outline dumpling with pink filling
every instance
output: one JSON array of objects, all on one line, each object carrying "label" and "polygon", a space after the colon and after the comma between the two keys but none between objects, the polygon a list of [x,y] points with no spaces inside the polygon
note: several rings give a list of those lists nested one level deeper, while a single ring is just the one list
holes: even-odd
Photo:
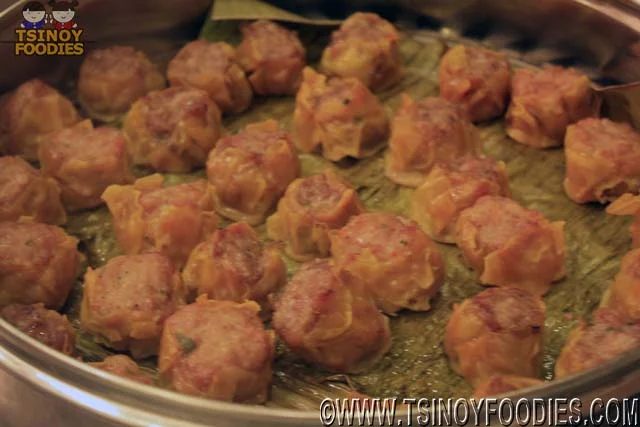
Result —
[{"label": "dumpling with pink filling", "polygon": [[286,282],[286,270],[277,247],[267,246],[260,241],[255,230],[245,222],[239,222],[217,230],[206,240],[197,245],[192,252],[181,275],[188,290],[193,295],[205,295],[210,299],[240,302],[252,300],[260,304],[264,313],[270,308],[270,296]]},{"label": "dumpling with pink filling", "polygon": [[39,153],[39,158],[43,174],[56,180],[60,187],[63,202],[68,211],[74,211],[98,207],[104,203],[100,196],[109,185],[124,185],[133,182],[134,177],[130,170],[130,161],[126,148],[126,141],[120,130],[112,127],[103,126],[95,128],[90,120],[85,120],[72,127],[48,134],[43,140]]},{"label": "dumpling with pink filling", "polygon": [[470,119],[475,122],[488,120],[501,115],[504,111],[508,103],[510,92],[511,68],[505,55],[480,46],[468,46],[460,44],[447,51],[440,61],[439,70],[439,80],[440,96],[448,100],[464,105]]},{"label": "dumpling with pink filling", "polygon": [[335,270],[329,260],[314,260],[303,265],[294,275],[284,288],[276,301],[273,317],[273,326],[277,334],[292,351],[307,361],[330,371],[344,373],[355,373],[360,372],[378,362],[391,347],[391,339],[388,318],[379,312],[370,294],[358,282],[346,283],[341,278],[341,274]]},{"label": "dumpling with pink filling", "polygon": [[547,65],[539,70],[535,70],[522,68],[515,71],[512,78],[511,90],[512,94],[511,101],[506,114],[506,133],[517,142],[536,148],[544,148],[562,145],[567,126],[589,116],[593,115],[595,102],[589,78],[580,72],[572,68],[567,69],[557,66]]},{"label": "dumpling with pink filling", "polygon": [[391,135],[385,159],[385,175],[398,184],[411,187],[418,187],[437,163],[481,154],[481,143],[477,130],[469,120],[467,114],[462,106],[438,97],[430,97],[417,101],[412,100],[408,95],[404,95],[402,105],[393,118]]},{"label": "dumpling with pink filling", "polygon": [[578,203],[595,202],[606,203],[614,200],[625,193],[640,193],[640,135],[628,123],[617,123],[607,119],[588,118],[568,126],[565,137],[565,156],[566,170],[564,182],[564,189],[569,198]]},{"label": "dumpling with pink filling", "polygon": [[377,304],[384,312],[392,314],[402,309],[417,311],[428,311],[431,307],[431,301],[444,283],[444,261],[434,242],[423,232],[415,222],[389,213],[362,213],[352,217],[344,227],[330,232],[332,258],[336,269],[345,281],[362,283],[373,296]]},{"label": "dumpling with pink filling", "polygon": [[630,350],[640,348],[640,322],[630,323],[623,319],[613,310],[605,308],[595,312],[589,322],[583,320],[570,333],[561,352],[556,361],[555,368],[555,378],[560,379],[590,369],[596,368]]},{"label": "dumpling with pink filling", "polygon": [[456,225],[456,243],[461,250],[465,260],[480,275],[479,279],[482,284],[505,287],[517,287],[538,295],[544,295],[551,287],[552,283],[564,277],[566,273],[565,266],[566,253],[564,239],[564,221],[550,222],[539,212],[525,208],[509,198],[497,196],[483,196],[472,206],[461,213]]},{"label": "dumpling with pink filling", "polygon": [[473,385],[479,385],[489,377],[496,375],[514,375],[528,377],[535,377],[540,374],[543,350],[543,334],[545,319],[545,304],[541,298],[530,293],[516,288],[490,288],[453,306],[453,311],[445,330],[444,343],[445,352],[454,371],[462,376]]},{"label": "dumpling with pink filling", "polygon": [[255,302],[249,301],[242,303],[208,300],[201,296],[196,302],[183,307],[166,320],[162,337],[158,359],[158,368],[161,381],[172,389],[185,394],[223,401],[253,404],[263,404],[269,397],[272,378],[272,363],[275,351],[273,332],[265,329],[258,315],[260,308]]},{"label": "dumpling with pink filling", "polygon": [[267,233],[270,239],[286,242],[285,252],[292,258],[301,261],[307,260],[317,257],[325,257],[329,255],[329,231],[340,228],[353,216],[364,212],[364,208],[355,190],[344,180],[331,170],[327,169],[322,173],[298,179],[291,183],[278,205],[276,213],[267,220]]},{"label": "dumpling with pink filling", "polygon": [[393,86],[402,78],[404,71],[403,60],[400,50],[400,35],[397,29],[388,21],[373,13],[356,12],[350,16],[341,24],[340,28],[332,33],[330,43],[324,50],[319,68],[327,75],[356,78],[373,90],[380,90]]},{"label": "dumpling with pink filling", "polygon": [[125,117],[123,125],[123,132],[127,140],[127,148],[134,164],[146,166],[158,172],[185,173],[204,166],[209,152],[215,145],[222,131],[220,110],[204,91],[198,89],[178,88],[173,87],[160,91],[154,91],[136,101]]},{"label": "dumpling with pink filling", "polygon": [[214,43],[200,39],[186,44],[169,63],[167,71],[168,79],[172,86],[180,86],[200,89],[205,91],[224,113],[239,113],[244,111],[249,107],[253,97],[251,86],[237,60],[235,49],[227,43],[221,42]]},{"label": "dumpling with pink filling", "polygon": [[308,67],[303,70],[303,81],[297,94],[292,124],[292,138],[297,148],[304,152],[311,152],[321,148],[324,157],[332,161],[338,161],[346,157],[363,158],[372,156],[382,148],[389,133],[389,121],[383,105],[377,97],[371,93],[363,83],[354,78],[327,77]]},{"label": "dumpling with pink filling", "polygon": [[61,188],[55,179],[46,176],[19,157],[9,156],[2,156],[0,160],[0,221],[15,221],[24,216],[32,218],[36,221],[56,225],[60,225],[66,223],[67,217],[61,198]]},{"label": "dumpling with pink filling", "polygon": [[272,119],[263,122],[251,124],[236,134],[221,138],[209,155],[207,162],[207,175],[212,186],[214,204],[217,211],[223,216],[236,221],[245,221],[251,225],[257,225],[263,222],[271,212],[279,198],[283,195],[287,187],[300,173],[300,163],[288,132],[279,129],[278,123]]},{"label": "dumpling with pink filling", "polygon": [[78,82],[78,97],[81,104],[86,109],[90,116],[105,121],[112,121],[123,115],[137,99],[152,91],[164,88],[166,83],[164,76],[143,52],[129,46],[113,46],[89,51],[80,68]]},{"label": "dumpling with pink filling", "polygon": [[139,179],[132,185],[123,186],[115,185],[108,187],[102,196],[113,218],[114,230],[119,247],[127,254],[136,254],[156,251],[166,254],[179,269],[183,266],[195,246],[214,232],[219,218],[214,212],[212,191],[206,180],[197,180],[171,186],[164,186],[162,175],[156,174]]},{"label": "dumpling with pink filling", "polygon": [[169,258],[159,252],[142,254],[117,256],[111,259],[102,267],[95,269],[89,268],[85,274],[80,316],[80,320],[83,328],[95,335],[96,340],[116,350],[129,350],[134,357],[141,358],[157,354],[164,321],[185,302],[185,290],[179,274]]},{"label": "dumpling with pink filling", "polygon": [[243,37],[242,41],[236,50],[236,57],[238,62],[248,75],[249,80],[255,93],[262,95],[292,95],[296,93],[301,80],[302,70],[306,63],[306,52],[296,33],[288,30],[282,26],[267,20],[260,20],[240,26]]},{"label": "dumpling with pink filling", "polygon": [[81,121],[81,117],[72,102],[51,86],[38,79],[32,79],[22,84],[7,95],[0,104],[0,151],[6,154],[19,155],[30,161],[37,160],[41,137],[51,132],[57,131],[72,126]]},{"label": "dumpling with pink filling", "polygon": [[411,200],[411,216],[429,236],[438,241],[446,243],[455,243],[455,227],[459,216],[462,211],[470,207],[482,196],[490,195],[510,197],[510,193],[506,168],[503,162],[494,160],[490,158],[478,158],[470,157],[437,164],[413,194]]}]

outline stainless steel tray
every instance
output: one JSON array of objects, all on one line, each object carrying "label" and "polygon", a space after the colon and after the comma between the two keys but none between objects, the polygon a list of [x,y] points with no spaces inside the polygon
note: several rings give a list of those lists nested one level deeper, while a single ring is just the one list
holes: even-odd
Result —
[{"label": "stainless steel tray", "polygon": [[[0,426],[151,426],[302,426],[319,424],[318,412],[240,405],[194,398],[155,388],[137,385],[90,368],[79,361],[72,360],[17,332],[0,320]],[[640,9],[635,1],[538,0],[401,0],[374,5],[392,14],[395,19],[444,38],[468,37],[491,42],[494,46],[510,50],[514,55],[529,63],[555,62],[580,67],[599,83],[640,81],[640,63],[638,43],[640,39]],[[196,37],[209,8],[211,0],[194,0],[175,2],[113,0],[109,2],[82,0],[77,14],[86,30],[85,40],[98,43],[129,43],[149,51],[166,52],[168,47],[178,48],[185,41]],[[640,392],[640,349],[588,372],[519,393],[519,397],[581,397],[586,406],[592,398],[623,397]],[[0,34],[0,59],[0,94],[28,78],[38,76],[54,81],[75,72],[80,61],[51,57],[14,57],[11,43],[22,5],[0,0]],[[334,2],[306,0],[297,2],[297,6],[320,14],[345,13],[352,9],[371,7],[371,2],[364,0],[349,2],[336,11]]]}]

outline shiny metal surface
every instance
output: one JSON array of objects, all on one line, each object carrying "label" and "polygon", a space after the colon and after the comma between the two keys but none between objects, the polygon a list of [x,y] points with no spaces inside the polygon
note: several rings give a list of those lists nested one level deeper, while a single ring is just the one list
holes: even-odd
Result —
[{"label": "shiny metal surface", "polygon": [[[320,425],[318,413],[233,404],[199,399],[127,381],[90,368],[79,361],[70,359],[19,333],[0,319],[0,427],[61,426],[159,426],[182,427],[307,426]],[[600,71],[599,75],[625,82],[640,78],[638,41],[640,37],[640,9],[635,1],[539,0],[401,0],[398,4],[428,15],[427,24],[437,31],[444,27],[458,35],[475,37],[488,25],[502,34],[513,34],[512,40],[530,40],[533,45],[552,49]],[[86,39],[113,44],[123,40],[141,46],[146,50],[162,50],[196,36],[210,4],[210,0],[193,0],[174,2],[116,0],[112,1],[83,0],[77,15],[88,31]],[[517,394],[526,397],[582,397],[586,405],[591,398],[622,397],[640,392],[640,349],[591,371]],[[62,61],[57,58],[18,58],[11,55],[11,43],[0,43],[0,93],[33,76],[44,76],[53,81],[75,70],[78,61]],[[0,12],[0,41],[10,41],[21,7],[13,7]],[[326,9],[329,2],[302,1]],[[366,0],[353,2],[353,7],[361,7]],[[417,17],[416,12],[404,12],[403,16]],[[0,0],[0,8],[13,2]]]},{"label": "shiny metal surface", "polygon": [[[166,390],[138,384],[91,368],[81,362],[69,358],[18,332],[4,321],[0,320],[0,413],[9,426],[90,426],[94,427],[119,426],[145,427],[150,426],[185,427],[207,426],[211,427],[288,426],[320,426],[318,412],[276,409],[205,400],[177,394]],[[625,397],[638,392],[640,385],[640,351],[633,351],[596,369],[559,381],[554,381],[545,387],[526,390],[520,393],[507,395],[527,398],[540,397],[582,397],[585,408],[593,398]]]}]

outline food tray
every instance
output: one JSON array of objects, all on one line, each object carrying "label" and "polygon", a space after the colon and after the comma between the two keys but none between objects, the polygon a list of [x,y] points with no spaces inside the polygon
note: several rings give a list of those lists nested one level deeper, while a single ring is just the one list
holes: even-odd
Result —
[{"label": "food tray", "polygon": [[[168,420],[172,417],[202,423],[219,414],[221,425],[237,425],[259,419],[278,425],[315,425],[319,400],[326,396],[343,397],[353,390],[375,396],[418,397],[454,397],[470,395],[469,386],[449,368],[440,343],[451,305],[482,290],[454,246],[438,245],[447,262],[447,281],[431,312],[423,313],[402,313],[392,320],[393,349],[379,364],[362,375],[334,377],[303,364],[280,345],[274,368],[272,400],[263,408],[202,401],[156,389],[141,388],[83,367],[20,337],[0,322],[0,335],[9,378],[21,377],[45,390],[54,407],[70,397],[90,413],[98,413],[123,423],[142,423],[144,419]],[[639,25],[632,13],[633,5],[616,7],[568,1],[516,2],[483,2],[481,14],[479,2],[405,2],[389,4],[351,3],[338,13],[347,13],[352,9],[370,8],[393,20],[407,34],[401,45],[408,73],[400,85],[379,94],[389,115],[399,107],[401,92],[409,92],[415,99],[437,93],[437,62],[447,46],[458,43],[481,43],[508,53],[515,66],[535,66],[547,62],[574,66],[587,73],[599,85],[633,82],[634,57],[628,47],[637,40]],[[544,376],[550,380],[554,361],[570,329],[593,310],[617,270],[619,260],[629,247],[628,219],[604,215],[602,207],[576,205],[567,199],[562,189],[564,170],[563,150],[535,150],[514,143],[506,137],[502,120],[480,126],[486,154],[506,162],[515,201],[542,212],[551,220],[567,220],[568,275],[545,299],[547,311]],[[115,31],[98,22],[102,6],[88,1],[79,12],[86,16],[87,37],[94,37],[98,44],[128,43],[144,49],[162,66],[183,43],[197,35],[207,3],[187,2],[179,14],[169,14],[170,8],[151,8],[145,1],[130,7],[116,2],[122,13],[121,27],[152,14],[141,28]],[[564,395],[589,397],[590,393],[626,395],[639,390],[632,386],[639,376],[632,368],[640,359],[637,351],[596,370],[531,391],[536,396]],[[335,168],[356,187],[367,209],[407,214],[410,191],[383,178],[381,155],[364,161],[338,163]],[[66,229],[82,239],[89,264],[98,267],[117,252],[107,211],[103,208],[71,217]],[[8,70],[27,70],[25,75],[4,74],[0,87],[7,90],[29,75],[45,75],[73,97],[73,83],[78,61],[62,61],[58,58],[10,58]],[[273,117],[288,128],[293,107],[293,98],[257,99],[246,114],[225,119],[225,128],[232,133],[250,123]],[[208,39],[234,40],[237,19],[253,17],[220,1],[213,8],[213,19],[205,19],[202,36]],[[326,42],[331,22],[294,23],[314,60]],[[107,353],[86,334],[80,334],[78,350],[85,360],[97,360]],[[60,392],[63,385],[101,400],[118,409],[119,413],[73,399],[72,394]],[[315,173],[332,164],[314,155],[301,155],[303,176]],[[569,12],[581,18],[574,31],[583,34],[555,35],[555,27],[561,28],[560,17]],[[316,17],[332,9],[317,2],[303,2],[306,16]],[[78,286],[64,310],[76,322],[80,290]],[[550,16],[554,17],[539,38],[530,22],[544,22]],[[615,36],[595,39],[601,32],[588,30],[594,27],[615,30]],[[611,102],[613,112],[631,114],[617,102]],[[193,178],[174,174],[166,178],[172,183]],[[286,260],[290,274],[298,266],[294,261]],[[519,15],[525,6],[530,11],[526,21]],[[36,381],[37,374],[50,378],[49,382]],[[33,391],[21,382],[17,390]],[[3,23],[9,22],[10,12],[2,16]],[[264,234],[264,225],[257,230]]]}]

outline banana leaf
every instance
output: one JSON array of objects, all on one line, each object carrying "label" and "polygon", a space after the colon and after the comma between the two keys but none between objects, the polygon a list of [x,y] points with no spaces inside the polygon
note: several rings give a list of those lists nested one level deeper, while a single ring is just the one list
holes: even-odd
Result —
[{"label": "banana leaf", "polygon": [[[479,126],[486,154],[506,163],[514,198],[525,206],[541,211],[549,220],[566,220],[567,277],[555,285],[545,299],[547,310],[543,378],[552,380],[554,363],[570,330],[582,316],[587,316],[595,308],[618,268],[619,259],[630,246],[627,218],[606,216],[601,206],[574,204],[563,193],[564,157],[562,149],[537,150],[516,143],[507,137],[502,119]],[[431,311],[424,313],[402,312],[391,319],[393,345],[391,351],[369,371],[356,375],[332,375],[302,361],[278,342],[271,401],[267,405],[303,409],[315,409],[323,397],[343,397],[353,392],[379,397],[465,397],[471,394],[470,386],[450,369],[442,345],[444,329],[453,305],[481,291],[476,275],[463,262],[460,251],[453,245],[438,245],[446,261],[446,282]],[[238,20],[265,17],[287,23],[298,31],[309,52],[309,62],[314,65],[327,41],[333,22],[315,21],[308,17],[277,9],[259,1],[218,1],[200,34],[202,38],[238,43]],[[382,155],[361,161],[350,160],[332,164],[317,155],[301,153],[302,173],[305,177],[331,166],[356,188],[367,209],[406,215],[412,190],[398,186],[384,177]],[[401,46],[407,74],[399,85],[378,94],[390,116],[399,107],[402,93],[406,92],[416,99],[437,94],[437,65],[447,47],[443,39],[433,32],[415,30],[405,31]],[[79,238],[89,265],[96,268],[119,253],[114,238],[110,216],[105,207],[93,211],[72,215],[66,229]],[[238,116],[227,116],[223,122],[228,132],[234,133],[250,123],[272,118],[278,120],[283,128],[289,128],[294,107],[293,97],[257,97],[248,111]],[[77,349],[85,360],[98,360],[110,354],[110,350],[95,343],[89,334],[80,332]],[[78,310],[82,289],[79,281],[66,308],[67,314],[78,327]],[[176,183],[204,176],[203,170],[190,175],[166,175],[166,183]],[[300,266],[283,255],[290,275]],[[142,361],[143,368],[155,372],[155,359]],[[262,225],[256,228],[264,238],[266,228]],[[148,171],[138,170],[140,176]]]},{"label": "banana leaf", "polygon": [[211,21],[225,21],[242,20],[265,19],[286,22],[310,25],[338,25],[341,21],[308,16],[300,15],[260,0],[237,0],[233,1],[225,0],[220,1],[215,1],[212,8],[211,17]]}]

